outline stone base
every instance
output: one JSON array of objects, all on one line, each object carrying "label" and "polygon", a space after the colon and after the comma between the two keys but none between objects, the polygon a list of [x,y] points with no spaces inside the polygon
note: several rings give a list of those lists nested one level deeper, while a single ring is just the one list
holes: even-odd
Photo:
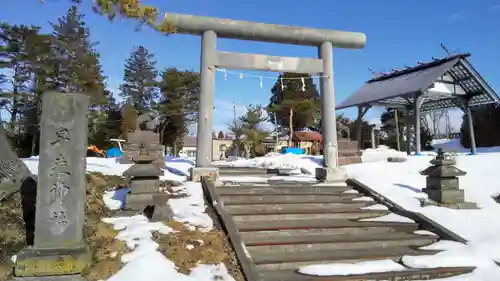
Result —
[{"label": "stone base", "polygon": [[429,206],[437,206],[444,207],[452,209],[479,209],[479,208],[476,203],[472,202],[465,202],[450,204],[446,204],[438,203],[434,201],[430,200],[425,200],[427,201],[422,201],[421,204],[422,207]]},{"label": "stone base", "polygon": [[429,197],[430,200],[437,202],[440,204],[450,205],[465,202],[464,195],[464,191],[460,189],[451,189],[439,190],[433,189],[425,188],[421,190],[426,193]]},{"label": "stone base", "polygon": [[362,163],[362,158],[358,156],[343,157],[339,156],[338,159],[338,165],[341,166],[353,164],[357,164]]},{"label": "stone base", "polygon": [[344,169],[340,168],[329,168],[319,167],[321,168],[316,168],[316,179],[323,182],[330,183],[344,183],[347,179],[347,175]]},{"label": "stone base", "polygon": [[125,210],[131,210],[138,211],[142,212],[147,206],[151,206],[164,205],[170,197],[168,194],[161,192],[155,193],[127,194],[126,199],[125,206]]},{"label": "stone base", "polygon": [[36,277],[15,277],[10,281],[88,281],[83,276],[79,275],[62,275],[58,276],[54,276]]},{"label": "stone base", "polygon": [[403,157],[389,157],[388,156],[387,161],[393,163],[397,163],[406,162],[407,160],[407,158]]},{"label": "stone base", "polygon": [[190,171],[191,175],[190,176],[190,180],[196,182],[200,182],[202,177],[206,176],[211,180],[215,182],[218,181],[219,175],[219,169],[214,167],[192,167]]},{"label": "stone base", "polygon": [[[68,276],[81,274],[91,262],[91,256],[87,247],[83,245],[82,246],[66,249],[60,248],[48,249],[26,248],[19,253],[14,267],[14,276],[19,277],[36,277],[36,280],[43,280],[38,278],[41,276]],[[70,281],[74,279],[66,279]]]}]

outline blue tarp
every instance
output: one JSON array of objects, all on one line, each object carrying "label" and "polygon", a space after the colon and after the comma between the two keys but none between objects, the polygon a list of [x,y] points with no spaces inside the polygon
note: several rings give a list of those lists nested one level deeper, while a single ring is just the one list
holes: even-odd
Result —
[{"label": "blue tarp", "polygon": [[119,158],[123,156],[123,152],[118,148],[112,148],[108,150],[106,154],[106,158]]},{"label": "blue tarp", "polygon": [[305,154],[305,150],[300,148],[286,147],[282,149],[282,153],[286,154],[288,153],[300,155],[301,154]]}]

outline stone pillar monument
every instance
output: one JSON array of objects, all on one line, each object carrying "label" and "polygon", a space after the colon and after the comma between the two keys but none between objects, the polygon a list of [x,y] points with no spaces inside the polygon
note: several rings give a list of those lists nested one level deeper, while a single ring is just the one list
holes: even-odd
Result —
[{"label": "stone pillar monument", "polygon": [[38,176],[34,245],[21,251],[17,258],[14,270],[15,280],[84,280],[81,274],[90,261],[90,254],[84,242],[84,234],[83,230],[85,215],[86,182],[85,178],[88,123],[87,111],[89,104],[89,97],[83,94],[45,93],[43,99],[41,122],[40,154]]}]

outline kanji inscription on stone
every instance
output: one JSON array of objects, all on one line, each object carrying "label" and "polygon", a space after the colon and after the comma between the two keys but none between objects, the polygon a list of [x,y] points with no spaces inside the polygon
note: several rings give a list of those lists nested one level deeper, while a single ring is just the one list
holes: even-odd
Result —
[{"label": "kanji inscription on stone", "polygon": [[35,231],[35,246],[42,247],[57,247],[62,244],[66,245],[74,243],[80,245],[83,241],[83,232],[86,182],[85,180],[88,123],[87,119],[88,97],[80,94],[46,93],[43,98],[41,125],[40,152],[38,179],[37,201]]}]

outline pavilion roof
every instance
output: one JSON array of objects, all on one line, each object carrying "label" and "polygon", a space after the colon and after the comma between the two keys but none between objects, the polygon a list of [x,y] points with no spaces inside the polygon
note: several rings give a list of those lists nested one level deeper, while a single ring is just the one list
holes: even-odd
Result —
[{"label": "pavilion roof", "polygon": [[416,66],[393,70],[392,72],[378,74],[369,80],[357,91],[336,106],[336,110],[356,106],[365,106],[404,107],[411,106],[414,101],[415,94],[423,94],[424,100],[421,110],[423,112],[460,106],[459,96],[465,96],[470,98],[469,106],[476,106],[484,104],[498,102],[499,98],[495,92],[466,59],[471,54],[456,54],[424,63],[419,62]]}]

